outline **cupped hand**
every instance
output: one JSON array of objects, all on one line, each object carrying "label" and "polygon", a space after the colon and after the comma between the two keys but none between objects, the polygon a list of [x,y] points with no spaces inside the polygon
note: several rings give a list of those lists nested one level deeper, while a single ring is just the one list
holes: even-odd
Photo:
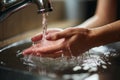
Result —
[{"label": "cupped hand", "polygon": [[80,28],[70,27],[72,28],[68,28],[60,32],[59,32],[52,34],[48,34],[46,37],[47,40],[54,41],[61,39],[65,38],[63,39],[65,39],[62,43],[62,44],[57,45],[53,47],[47,48],[43,48],[45,49],[41,50],[44,54],[50,52],[52,53],[56,51],[62,50],[65,55],[70,56],[77,56],[85,52],[86,51],[87,51],[91,48],[95,46],[94,41],[94,34],[93,30],[92,30],[85,28]]},{"label": "cupped hand", "polygon": [[[36,45],[37,47],[34,48],[32,47],[24,51],[24,53],[28,53],[26,54],[33,53],[38,54],[44,56],[49,56],[49,54],[51,58],[51,56],[54,57],[58,57],[58,54],[61,54],[59,55],[63,54],[69,56],[77,56],[83,53],[93,47],[94,47],[94,45],[92,39],[92,31],[88,29],[82,28],[68,28],[64,30],[59,32],[57,31],[58,32],[54,32],[54,31],[49,33],[49,31],[46,37],[47,41],[53,41],[52,45],[48,46],[41,47]],[[36,39],[34,36],[34,40],[35,42],[38,38],[38,36]],[[57,42],[55,41],[59,40],[62,39],[62,40]],[[39,38],[40,39],[41,34],[40,36],[39,34]],[[48,43],[49,45],[49,42]]]},{"label": "cupped hand", "polygon": [[[40,33],[31,38],[32,42],[36,43],[33,45],[29,48],[28,48],[23,51],[23,55],[31,55],[45,57],[54,57],[52,58],[60,57],[62,55],[63,51],[61,50],[57,50],[53,52],[49,52],[45,53],[44,50],[45,48],[49,48],[47,49],[52,48],[53,48],[60,45],[60,43],[61,45],[64,40],[65,39],[61,39],[52,41],[44,39],[43,40],[43,36],[42,33]],[[46,35],[51,34],[52,34],[62,31],[62,29],[57,28],[53,28],[48,30]]]}]

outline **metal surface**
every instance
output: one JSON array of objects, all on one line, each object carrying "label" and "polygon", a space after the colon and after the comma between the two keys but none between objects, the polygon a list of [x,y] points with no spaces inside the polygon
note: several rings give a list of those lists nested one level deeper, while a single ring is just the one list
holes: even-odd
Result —
[{"label": "metal surface", "polygon": [[2,21],[8,17],[8,16],[17,11],[27,6],[28,5],[32,4],[30,3],[35,3],[37,5],[38,9],[38,13],[41,13],[48,12],[52,11],[52,9],[51,5],[50,0],[1,0],[0,3],[0,21]]},{"label": "metal surface", "polygon": [[9,69],[9,68],[0,67],[0,79],[3,80],[53,80],[51,78],[43,76],[39,76],[31,74],[32,73],[18,71],[18,70]]},{"label": "metal surface", "polygon": [[[105,65],[108,67],[104,69],[104,66],[98,66],[98,70],[94,72],[91,73],[91,72],[84,70],[72,71],[72,69],[68,67],[67,69],[62,71],[63,70],[60,70],[56,71],[57,77],[53,78],[54,77],[45,76],[45,75],[43,76],[35,73],[28,70],[28,66],[24,65],[22,61],[21,61],[19,57],[16,57],[16,54],[30,46],[31,46],[31,42],[28,40],[22,40],[22,41],[14,43],[0,49],[1,50],[0,53],[0,79],[3,80],[11,80],[9,79],[16,80],[86,80],[84,79],[88,80],[93,80],[93,78],[91,79],[91,76],[97,75],[96,76],[94,79],[95,80],[120,80],[120,75],[119,77],[120,71],[120,45],[119,41],[118,43],[114,43],[104,46],[110,49],[113,49],[111,53],[112,56],[111,56],[107,58],[109,63],[112,63],[109,65]],[[97,50],[104,52],[104,49],[99,49],[99,47],[98,46]],[[46,74],[48,74],[47,72]]]}]

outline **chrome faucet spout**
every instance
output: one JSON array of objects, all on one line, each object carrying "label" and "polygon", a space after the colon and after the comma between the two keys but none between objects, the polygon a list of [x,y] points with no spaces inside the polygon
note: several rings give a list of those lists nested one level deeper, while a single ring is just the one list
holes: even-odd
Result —
[{"label": "chrome faucet spout", "polygon": [[0,23],[2,21],[15,12],[27,6],[28,5],[32,4],[30,3],[35,3],[37,5],[38,9],[38,13],[43,13],[52,11],[52,7],[50,1],[51,0],[1,0],[0,3]]},{"label": "chrome faucet spout", "polygon": [[38,9],[38,13],[43,13],[47,12],[52,11],[51,3],[50,0],[34,0],[37,5]]}]

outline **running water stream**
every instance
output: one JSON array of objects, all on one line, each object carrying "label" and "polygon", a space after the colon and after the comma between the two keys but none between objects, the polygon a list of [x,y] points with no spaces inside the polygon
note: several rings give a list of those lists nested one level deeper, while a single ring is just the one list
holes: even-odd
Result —
[{"label": "running water stream", "polygon": [[43,32],[43,38],[41,39],[45,40],[47,29],[47,19],[48,13],[43,13],[42,16],[42,26],[43,30],[42,28]]}]

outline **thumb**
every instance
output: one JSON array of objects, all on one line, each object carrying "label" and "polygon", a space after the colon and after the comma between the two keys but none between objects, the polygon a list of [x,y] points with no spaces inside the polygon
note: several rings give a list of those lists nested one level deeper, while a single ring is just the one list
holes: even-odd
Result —
[{"label": "thumb", "polygon": [[42,34],[40,34],[42,33],[38,34],[31,38],[32,42],[36,42],[42,39]]}]

